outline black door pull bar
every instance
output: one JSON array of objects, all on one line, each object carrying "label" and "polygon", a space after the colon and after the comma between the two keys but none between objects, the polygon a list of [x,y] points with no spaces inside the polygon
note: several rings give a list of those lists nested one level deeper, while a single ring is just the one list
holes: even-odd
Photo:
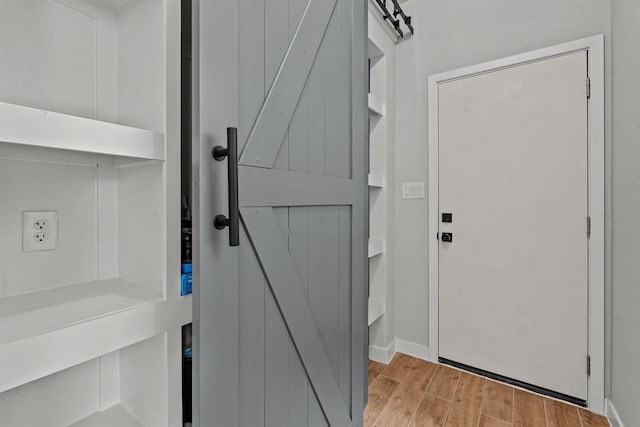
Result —
[{"label": "black door pull bar", "polygon": [[237,148],[237,128],[229,127],[227,130],[227,149],[219,145],[213,148],[212,153],[213,158],[217,161],[221,161],[228,158],[228,188],[229,210],[229,218],[221,214],[216,216],[214,220],[214,228],[221,230],[227,227],[229,228],[229,246],[239,246],[239,212],[238,189],[238,171]]}]

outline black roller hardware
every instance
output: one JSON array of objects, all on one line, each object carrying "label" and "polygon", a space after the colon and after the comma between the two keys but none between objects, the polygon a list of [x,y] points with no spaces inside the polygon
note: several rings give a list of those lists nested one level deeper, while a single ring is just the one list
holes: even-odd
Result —
[{"label": "black roller hardware", "polygon": [[412,34],[414,34],[414,29],[412,25],[412,20],[411,16],[407,16],[404,12],[402,8],[400,6],[397,0],[390,0],[393,2],[394,6],[394,10],[393,14],[396,19],[399,14],[402,18],[405,24]]},{"label": "black roller hardware", "polygon": [[229,246],[239,246],[239,216],[238,181],[237,136],[237,128],[229,127],[227,130],[227,148],[220,146],[215,146],[212,151],[213,158],[217,161],[221,161],[228,158],[228,182],[229,218],[221,214],[216,216],[214,220],[214,227],[219,230],[229,227]]},{"label": "black roller hardware", "polygon": [[407,16],[398,2],[398,0],[391,0],[393,7],[393,14],[387,7],[387,0],[376,0],[376,1],[384,20],[388,20],[394,29],[402,39],[405,35],[405,34],[401,26],[401,21],[398,17],[398,14],[411,33],[414,34],[414,28],[412,24],[411,16]]}]

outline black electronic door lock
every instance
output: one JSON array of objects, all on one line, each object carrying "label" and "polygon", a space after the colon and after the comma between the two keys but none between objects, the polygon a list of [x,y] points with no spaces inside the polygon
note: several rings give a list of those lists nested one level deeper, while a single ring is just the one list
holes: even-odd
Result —
[{"label": "black electronic door lock", "polygon": [[449,232],[446,232],[441,234],[441,238],[442,242],[444,242],[451,243],[453,238],[453,234]]}]

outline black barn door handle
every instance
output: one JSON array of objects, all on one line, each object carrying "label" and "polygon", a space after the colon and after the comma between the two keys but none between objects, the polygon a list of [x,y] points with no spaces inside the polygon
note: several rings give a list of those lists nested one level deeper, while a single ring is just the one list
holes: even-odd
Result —
[{"label": "black barn door handle", "polygon": [[218,145],[213,148],[212,153],[215,160],[220,161],[228,158],[228,187],[229,209],[229,218],[221,214],[216,216],[214,220],[214,227],[219,230],[229,227],[229,246],[239,246],[239,213],[238,190],[238,171],[237,148],[237,128],[229,127],[227,130],[227,148]]}]

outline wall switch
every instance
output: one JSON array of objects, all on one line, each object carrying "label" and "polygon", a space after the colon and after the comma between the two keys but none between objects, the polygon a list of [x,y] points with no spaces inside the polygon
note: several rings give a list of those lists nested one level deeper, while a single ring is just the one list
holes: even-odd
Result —
[{"label": "wall switch", "polygon": [[407,183],[402,183],[402,199],[425,199],[424,182],[411,182]]},{"label": "wall switch", "polygon": [[23,252],[31,252],[55,250],[58,246],[58,222],[57,211],[23,211]]}]

